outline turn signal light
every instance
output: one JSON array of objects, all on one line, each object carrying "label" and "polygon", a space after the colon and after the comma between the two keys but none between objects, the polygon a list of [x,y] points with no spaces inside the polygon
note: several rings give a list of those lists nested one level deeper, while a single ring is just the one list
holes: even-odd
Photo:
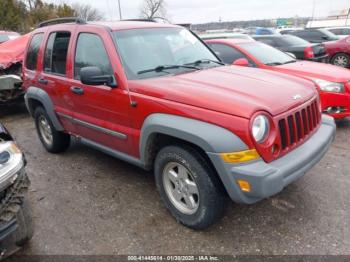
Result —
[{"label": "turn signal light", "polygon": [[251,191],[251,187],[249,183],[250,182],[248,182],[244,180],[237,180],[237,182],[240,188],[243,192],[249,192]]},{"label": "turn signal light", "polygon": [[260,158],[260,157],[256,149],[253,149],[249,150],[237,152],[229,153],[221,153],[220,155],[223,161],[227,163],[238,163],[245,162],[253,160]]}]

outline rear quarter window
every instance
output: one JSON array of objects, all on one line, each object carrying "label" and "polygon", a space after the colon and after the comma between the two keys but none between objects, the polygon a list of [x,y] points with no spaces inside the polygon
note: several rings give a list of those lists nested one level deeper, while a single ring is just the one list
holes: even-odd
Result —
[{"label": "rear quarter window", "polygon": [[26,60],[26,64],[25,65],[27,69],[32,70],[36,70],[37,68],[38,55],[41,43],[42,43],[43,39],[43,33],[38,33],[40,34],[35,34],[31,40],[27,52]]}]

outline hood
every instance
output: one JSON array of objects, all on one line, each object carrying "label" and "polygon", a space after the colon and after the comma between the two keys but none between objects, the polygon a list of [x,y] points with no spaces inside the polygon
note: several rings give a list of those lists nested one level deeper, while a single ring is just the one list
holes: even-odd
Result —
[{"label": "hood", "polygon": [[[143,80],[130,81],[129,87],[131,91],[185,104],[242,117],[249,118],[256,112],[261,110],[268,112],[272,115],[277,115],[303,103],[315,96],[316,90],[315,85],[310,81],[282,74],[260,69],[240,67],[236,66],[223,66],[210,69],[181,74],[176,76],[171,76],[147,79]],[[295,100],[292,98],[297,95],[301,95],[301,99]]]},{"label": "hood", "polygon": [[25,35],[24,35],[13,40],[10,40],[1,44],[0,45],[0,69],[5,69],[18,62],[22,62],[24,57],[25,50],[31,34],[30,33]]},{"label": "hood", "polygon": [[328,64],[312,62],[304,61],[296,61],[298,62],[283,65],[274,67],[275,72],[276,71],[295,74],[299,76],[313,78],[318,78],[329,81],[336,82],[346,82],[350,81],[350,70],[332,65]]}]

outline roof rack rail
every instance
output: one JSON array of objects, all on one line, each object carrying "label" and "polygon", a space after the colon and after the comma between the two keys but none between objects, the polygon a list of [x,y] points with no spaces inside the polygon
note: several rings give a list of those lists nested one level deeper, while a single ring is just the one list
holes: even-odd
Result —
[{"label": "roof rack rail", "polygon": [[38,28],[44,27],[46,26],[58,24],[65,23],[70,23],[72,22],[78,24],[86,24],[86,22],[85,20],[78,17],[64,17],[62,18],[58,18],[45,21],[38,24]]},{"label": "roof rack rail", "polygon": [[123,19],[119,21],[132,21],[147,22],[152,22],[157,23],[157,21],[153,19]]}]

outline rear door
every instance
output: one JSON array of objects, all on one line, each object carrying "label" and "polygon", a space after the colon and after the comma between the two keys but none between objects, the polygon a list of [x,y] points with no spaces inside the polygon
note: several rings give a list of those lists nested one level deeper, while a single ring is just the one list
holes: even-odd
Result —
[{"label": "rear door", "polygon": [[38,82],[41,86],[50,96],[54,104],[54,108],[60,119],[66,131],[72,133],[76,132],[75,128],[71,121],[68,120],[66,116],[73,117],[73,106],[70,94],[70,88],[67,76],[68,67],[67,60],[72,38],[73,27],[71,31],[66,29],[48,32],[47,39],[44,51],[44,56],[42,64],[42,71],[40,74]]},{"label": "rear door", "polygon": [[77,129],[77,133],[83,138],[96,143],[124,153],[131,154],[132,150],[130,131],[131,133],[130,104],[128,93],[119,81],[118,86],[114,88],[103,85],[94,86],[81,83],[80,78],[80,70],[85,67],[90,67],[92,66],[100,68],[104,75],[113,75],[117,84],[118,76],[116,62],[112,63],[111,57],[117,57],[113,41],[108,31],[104,29],[90,28],[87,32],[82,29],[76,32],[74,50],[71,57],[72,67],[70,82],[70,91],[72,98],[74,114],[74,123]]}]

